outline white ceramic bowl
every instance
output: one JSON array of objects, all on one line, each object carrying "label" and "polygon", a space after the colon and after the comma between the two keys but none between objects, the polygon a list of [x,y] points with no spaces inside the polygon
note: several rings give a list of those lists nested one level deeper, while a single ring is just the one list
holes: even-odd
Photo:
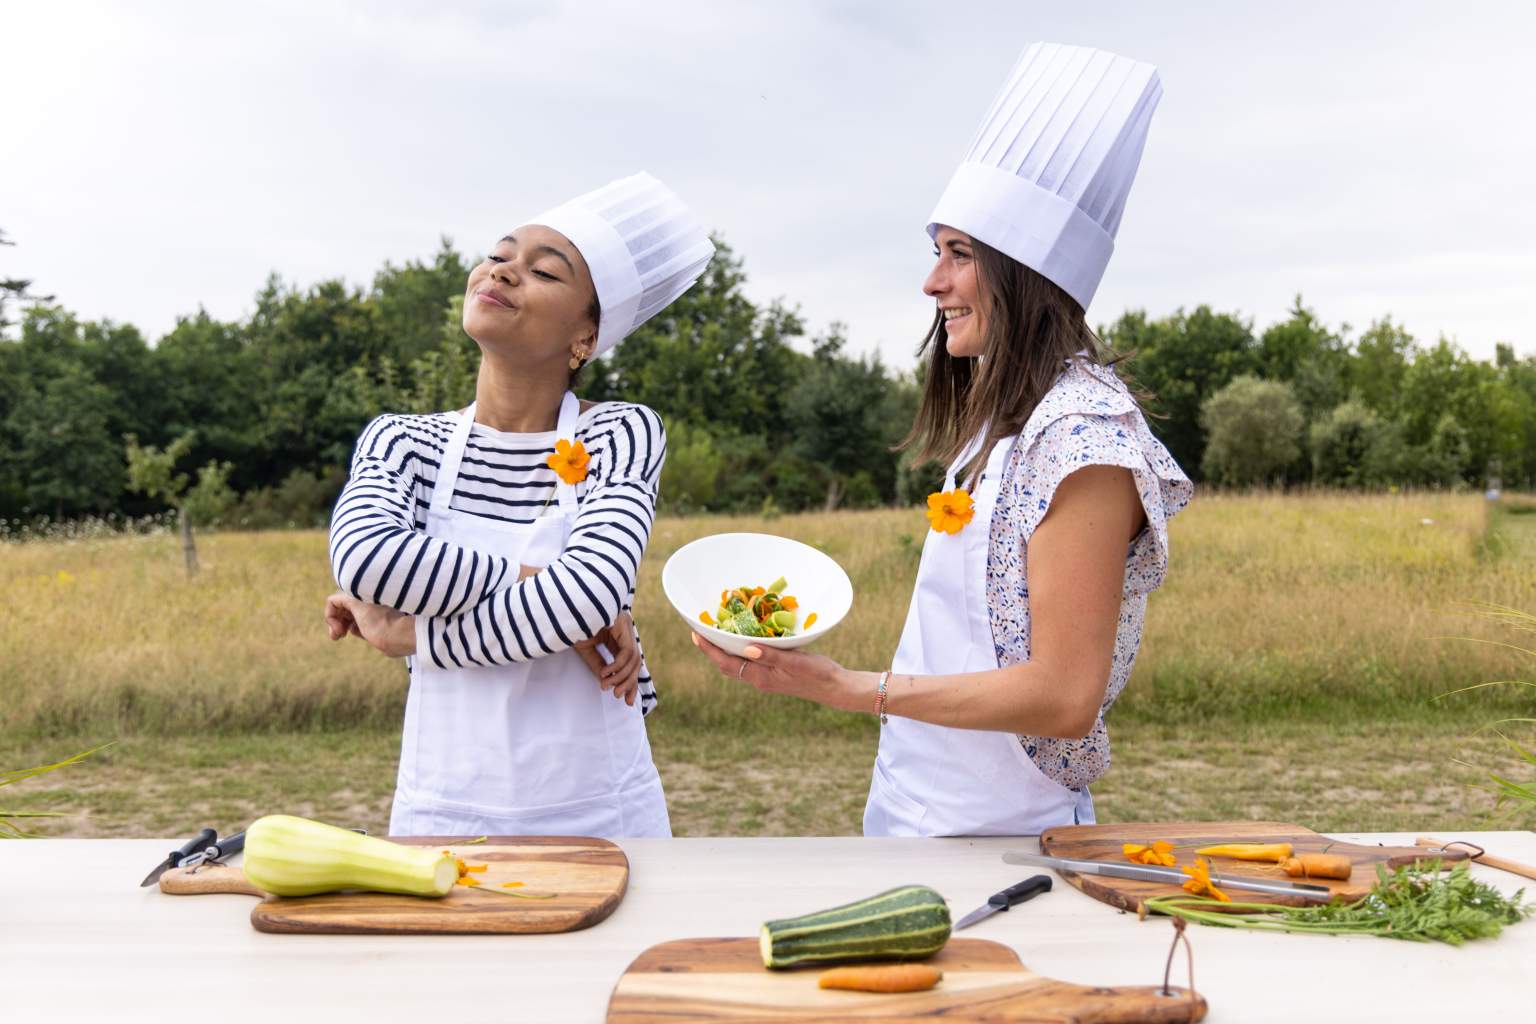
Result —
[{"label": "white ceramic bowl", "polygon": [[[754,644],[782,649],[798,648],[816,640],[838,624],[847,615],[852,603],[852,584],[845,571],[830,557],[813,547],[785,537],[755,533],[727,533],[700,538],[675,551],[662,570],[662,586],[669,601],[691,628],[712,644],[741,657],[746,647]],[[722,590],[742,585],[765,586],[781,575],[787,582],[787,593],[797,598],[799,622],[813,612],[818,618],[812,627],[787,637],[753,638],[725,632],[705,624],[699,618],[701,612],[715,613]]]}]

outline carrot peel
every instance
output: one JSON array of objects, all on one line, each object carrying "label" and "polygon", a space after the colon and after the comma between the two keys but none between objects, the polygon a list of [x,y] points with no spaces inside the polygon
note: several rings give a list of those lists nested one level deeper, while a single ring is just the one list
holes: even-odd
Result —
[{"label": "carrot peel", "polygon": [[1122,845],[1122,854],[1133,863],[1167,866],[1174,866],[1177,858],[1172,854],[1173,846],[1168,842],[1158,840],[1149,845],[1128,843]]}]

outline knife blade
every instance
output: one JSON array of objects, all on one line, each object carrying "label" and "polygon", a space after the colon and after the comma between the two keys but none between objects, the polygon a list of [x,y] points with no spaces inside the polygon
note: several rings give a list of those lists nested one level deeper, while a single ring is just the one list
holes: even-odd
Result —
[{"label": "knife blade", "polygon": [[[1018,851],[1008,851],[1002,855],[1006,863],[1049,867],[1059,871],[1163,882],[1181,886],[1190,877],[1175,868],[1055,857]],[[1264,880],[1249,876],[1219,875],[1213,870],[1210,877],[1219,887],[1296,897],[1324,903],[1332,899],[1333,893],[1325,886]]]},{"label": "knife blade", "polygon": [[178,867],[193,868],[205,863],[216,863],[243,850],[246,832],[242,831],[234,835],[219,839],[187,857]]},{"label": "knife blade", "polygon": [[156,883],[163,872],[172,867],[178,866],[195,851],[216,841],[217,837],[216,829],[204,828],[199,834],[179,848],[170,852],[162,863],[156,866],[140,883],[140,887],[147,887]]},{"label": "knife blade", "polygon": [[989,897],[986,903],[964,916],[954,927],[956,931],[969,927],[996,913],[1010,910],[1012,906],[1026,901],[1042,893],[1049,892],[1052,887],[1052,881],[1047,875],[1036,875],[1003,890]]}]

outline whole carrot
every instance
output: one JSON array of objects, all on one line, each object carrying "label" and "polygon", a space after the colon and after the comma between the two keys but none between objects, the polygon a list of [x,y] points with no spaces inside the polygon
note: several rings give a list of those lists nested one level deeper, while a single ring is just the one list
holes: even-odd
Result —
[{"label": "whole carrot", "polygon": [[1197,855],[1226,857],[1243,860],[1280,862],[1292,856],[1293,848],[1289,842],[1267,844],[1242,843],[1208,846],[1196,850]]},{"label": "whole carrot", "polygon": [[1280,863],[1280,867],[1291,877],[1327,878],[1342,880],[1347,880],[1352,876],[1353,864],[1347,856],[1334,854],[1310,853],[1286,859]]},{"label": "whole carrot", "polygon": [[890,965],[838,967],[825,971],[818,977],[819,988],[889,993],[919,991],[933,988],[942,977],[942,971],[925,964],[894,964]]}]

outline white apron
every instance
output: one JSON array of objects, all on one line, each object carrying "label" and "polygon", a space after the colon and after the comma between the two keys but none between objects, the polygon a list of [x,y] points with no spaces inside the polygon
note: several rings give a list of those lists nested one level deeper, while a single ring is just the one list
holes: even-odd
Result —
[{"label": "white apron", "polygon": [[[568,649],[529,661],[500,666],[438,669],[422,650],[413,658],[397,785],[390,821],[391,835],[572,835],[606,837],[671,837],[661,780],[653,763],[641,711],[604,691],[577,652]],[[545,567],[562,553],[578,510],[574,485],[558,483],[558,506],[530,524],[503,523],[449,509],[474,417],[472,404],[455,427],[442,456],[425,532],[466,549],[505,558],[514,566]],[[573,439],[579,408],[577,398],[567,391],[559,412],[558,437]]]},{"label": "white apron", "polygon": [[[1093,822],[1092,802],[1086,787],[1078,793],[1043,776],[1014,733],[951,728],[893,716],[883,727],[864,819],[865,836],[1033,835],[1050,827]],[[927,675],[961,674],[998,668],[985,591],[990,525],[1007,456],[1018,437],[1008,437],[994,445],[975,490],[973,519],[955,535],[929,530],[923,549],[914,594],[892,667],[893,673]],[[968,451],[949,469],[944,490],[954,490],[956,471],[971,457]]]}]

